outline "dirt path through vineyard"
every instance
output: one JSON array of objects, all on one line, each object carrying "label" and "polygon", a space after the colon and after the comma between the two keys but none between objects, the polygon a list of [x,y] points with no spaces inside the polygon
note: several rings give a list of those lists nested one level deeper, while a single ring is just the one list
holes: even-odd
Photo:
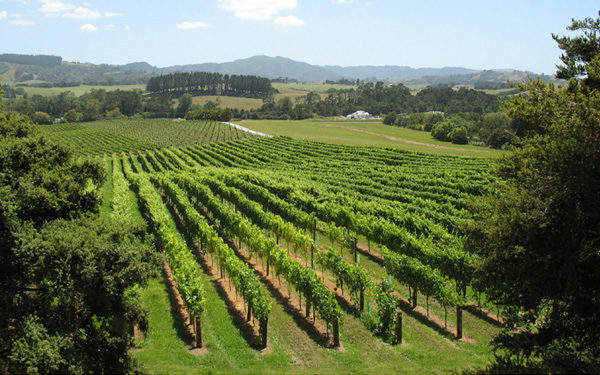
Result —
[{"label": "dirt path through vineyard", "polygon": [[467,151],[463,148],[450,147],[432,144],[419,142],[396,137],[374,132],[354,128],[341,125],[333,125],[335,127],[356,132],[361,133],[372,135],[385,138],[391,140],[405,143],[435,148],[438,149],[456,150],[460,150]]}]

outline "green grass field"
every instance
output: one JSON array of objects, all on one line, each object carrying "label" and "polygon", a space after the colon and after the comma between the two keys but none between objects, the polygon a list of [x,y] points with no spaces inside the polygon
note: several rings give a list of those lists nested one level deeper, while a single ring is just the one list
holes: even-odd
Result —
[{"label": "green grass field", "polygon": [[[395,147],[413,151],[437,154],[461,156],[494,157],[501,155],[503,151],[471,145],[455,145],[449,142],[443,142],[433,139],[430,133],[405,128],[388,126],[379,122],[351,121],[305,120],[300,121],[288,120],[245,120],[238,123],[253,130],[273,135],[280,135],[309,140],[332,143],[365,146]],[[398,139],[385,138],[390,137]],[[375,133],[380,135],[369,134]]]},{"label": "green grass field", "polygon": [[[467,367],[484,366],[491,357],[491,350],[486,341],[496,329],[488,324],[487,332],[476,338],[476,343],[462,343],[443,336],[406,313],[404,320],[404,344],[395,346],[385,343],[371,332],[354,316],[346,314],[346,322],[341,331],[343,346],[340,350],[325,348],[314,342],[280,304],[274,303],[270,318],[270,347],[264,354],[252,348],[243,338],[228,312],[226,306],[207,275],[203,282],[207,296],[207,310],[202,321],[208,354],[197,356],[192,354],[184,332],[183,324],[171,307],[168,288],[163,275],[144,289],[142,297],[144,304],[149,311],[150,326],[148,335],[133,353],[144,368],[154,374],[224,374],[231,373],[254,374],[369,374],[418,373],[441,374]],[[468,313],[464,316],[466,324],[478,320]]]},{"label": "green grass field", "polygon": [[192,104],[196,104],[203,105],[210,101],[217,103],[219,107],[224,108],[234,108],[247,110],[256,109],[262,106],[263,103],[262,99],[250,98],[237,97],[223,96],[196,96],[192,98]]},{"label": "green grass field", "polygon": [[93,89],[103,89],[107,91],[113,91],[118,89],[123,90],[132,90],[134,89],[145,90],[145,85],[141,84],[136,85],[124,85],[104,86],[94,85],[96,86],[87,85],[83,85],[72,87],[54,87],[50,88],[28,87],[22,87],[29,96],[36,95],[49,96],[59,94],[66,91],[71,91],[74,95],[79,96],[89,92]]}]

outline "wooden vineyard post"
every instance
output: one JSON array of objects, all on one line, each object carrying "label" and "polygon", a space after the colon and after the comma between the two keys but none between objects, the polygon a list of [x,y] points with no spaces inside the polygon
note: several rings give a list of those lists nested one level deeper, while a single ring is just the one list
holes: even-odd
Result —
[{"label": "wooden vineyard post", "polygon": [[415,288],[413,289],[412,298],[412,307],[413,309],[417,307],[417,292],[418,292],[417,288]]},{"label": "wooden vineyard post", "polygon": [[306,312],[306,318],[309,318],[310,316],[310,308],[311,306],[309,302],[308,298],[305,298],[305,302],[306,308],[305,306]]},{"label": "wooden vineyard post", "polygon": [[251,319],[252,304],[250,303],[248,303],[247,316],[246,320],[249,322]]},{"label": "wooden vineyard post", "polygon": [[201,348],[203,344],[202,336],[202,332],[201,317],[198,315],[194,317],[195,336],[196,340],[195,345],[197,348]]},{"label": "wooden vineyard post", "polygon": [[261,349],[265,349],[267,346],[267,341],[268,321],[268,316],[266,316],[261,319],[260,324],[261,344]]},{"label": "wooden vineyard post", "polygon": [[354,237],[354,262],[357,263],[358,263],[358,250],[357,239],[358,238]]},{"label": "wooden vineyard post", "polygon": [[364,310],[364,289],[362,288],[360,289],[359,300],[359,308],[362,313]]},{"label": "wooden vineyard post", "polygon": [[333,346],[337,348],[338,347],[340,346],[339,329],[339,323],[337,314],[334,314],[333,317],[332,325],[333,331]]},{"label": "wooden vineyard post", "polygon": [[456,310],[457,314],[457,330],[456,335],[457,339],[462,339],[463,335],[462,325],[463,321],[462,310],[461,306],[457,306]]},{"label": "wooden vineyard post", "polygon": [[314,246],[316,246],[316,234],[317,220],[318,219],[314,218],[313,223],[313,241],[314,245],[312,246],[311,247],[311,264],[314,270],[315,267],[314,258]]},{"label": "wooden vineyard post", "polygon": [[399,309],[397,309],[397,318],[396,325],[395,340],[397,344],[401,344],[402,342],[402,326],[403,322],[402,311]]}]

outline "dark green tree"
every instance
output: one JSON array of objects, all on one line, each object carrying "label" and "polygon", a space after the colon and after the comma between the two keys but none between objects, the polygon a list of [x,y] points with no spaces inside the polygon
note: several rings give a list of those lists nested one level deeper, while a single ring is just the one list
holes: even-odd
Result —
[{"label": "dark green tree", "polygon": [[579,31],[581,34],[574,37],[560,36],[552,34],[553,38],[564,52],[560,57],[564,65],[558,66],[556,77],[564,79],[580,78],[585,77],[583,81],[585,85],[598,89],[600,88],[600,18],[595,19],[591,18],[586,18],[583,20],[577,20],[573,19],[571,25],[566,28],[571,31]]},{"label": "dark green tree", "polygon": [[25,116],[0,111],[0,259],[0,373],[120,373],[134,370],[134,365],[127,355],[133,324],[145,325],[145,314],[136,298],[136,287],[144,284],[155,268],[156,257],[145,239],[144,228],[116,219],[104,220],[94,217],[100,202],[98,190],[104,180],[104,171],[98,162],[76,160],[71,149],[47,139]]},{"label": "dark green tree", "polygon": [[468,142],[468,138],[467,131],[464,127],[460,126],[459,127],[455,127],[447,136],[451,139],[452,143],[459,144],[467,144]]},{"label": "dark green tree", "polygon": [[395,125],[395,124],[397,117],[396,113],[392,112],[389,112],[383,119],[383,124],[390,125]]},{"label": "dark green tree", "polygon": [[[497,171],[502,180],[498,187],[500,194],[488,198],[470,228],[468,246],[482,257],[475,278],[492,300],[504,307],[505,329],[493,340],[497,350],[497,361],[488,371],[516,371],[553,373],[572,372],[600,373],[600,229],[600,101],[600,93],[589,79],[595,79],[585,61],[595,62],[599,55],[598,49],[595,55],[585,59],[581,68],[589,73],[582,82],[573,78],[565,89],[537,80],[521,86],[527,93],[513,97],[507,104],[508,115],[536,130],[521,140],[521,146],[500,160]],[[568,57],[574,54],[564,43],[558,42]],[[575,44],[587,45],[592,36],[580,38]]]},{"label": "dark green tree", "polygon": [[189,111],[192,104],[192,97],[191,95],[186,93],[179,100],[179,102],[176,111],[176,115],[183,118],[188,111]]}]

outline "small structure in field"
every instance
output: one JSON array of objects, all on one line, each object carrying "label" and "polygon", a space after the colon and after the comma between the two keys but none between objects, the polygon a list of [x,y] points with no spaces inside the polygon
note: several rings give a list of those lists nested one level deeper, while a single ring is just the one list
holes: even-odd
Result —
[{"label": "small structure in field", "polygon": [[376,119],[379,117],[374,116],[367,112],[365,111],[359,110],[355,112],[346,116],[347,119],[362,120]]}]

